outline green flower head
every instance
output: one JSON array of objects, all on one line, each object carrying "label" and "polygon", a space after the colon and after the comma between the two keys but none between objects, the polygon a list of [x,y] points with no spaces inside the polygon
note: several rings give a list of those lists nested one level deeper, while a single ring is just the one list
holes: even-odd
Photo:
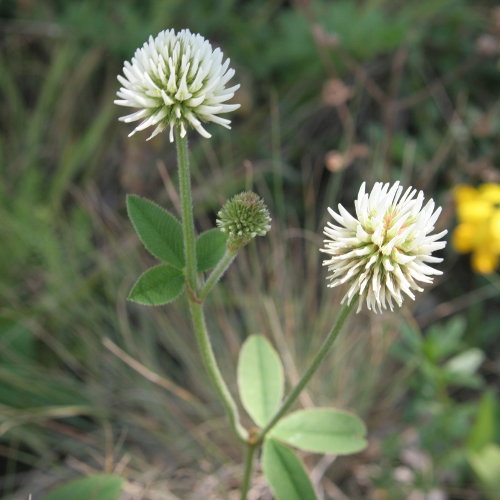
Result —
[{"label": "green flower head", "polygon": [[236,195],[225,204],[218,214],[216,223],[220,230],[228,235],[228,240],[227,244],[229,248],[238,249],[248,244],[251,240],[257,236],[263,236],[269,231],[271,219],[267,208],[263,200],[256,194],[252,192],[243,192]]}]

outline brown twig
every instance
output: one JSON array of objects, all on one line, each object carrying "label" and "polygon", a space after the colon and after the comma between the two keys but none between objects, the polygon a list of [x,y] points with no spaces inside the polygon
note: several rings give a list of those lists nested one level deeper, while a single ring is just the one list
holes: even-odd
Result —
[{"label": "brown twig", "polygon": [[181,399],[191,403],[202,404],[193,395],[181,387],[154,372],[129,355],[113,342],[109,338],[105,337],[102,341],[103,345],[111,352],[138,373],[151,382],[167,390]]}]

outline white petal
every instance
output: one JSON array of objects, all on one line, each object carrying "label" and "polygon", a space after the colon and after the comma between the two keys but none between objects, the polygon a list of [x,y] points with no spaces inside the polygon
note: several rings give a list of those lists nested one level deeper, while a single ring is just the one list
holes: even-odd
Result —
[{"label": "white petal", "polygon": [[[173,142],[173,126],[179,126],[182,136],[187,132],[186,126],[192,127],[205,137],[211,137],[200,122],[213,122],[230,129],[230,120],[219,115],[236,110],[240,105],[236,103],[224,104],[232,98],[239,85],[226,86],[235,74],[234,69],[229,67],[230,63],[229,59],[225,60],[220,48],[213,49],[209,42],[200,35],[191,33],[188,29],[177,32],[173,30],[163,30],[155,37],[150,36],[143,46],[136,50],[131,60],[124,63],[123,74],[118,76],[121,87],[117,93],[116,104],[139,109],[135,113],[122,117],[120,121],[131,122],[137,120],[144,120],[133,130],[132,134],[149,127],[156,127],[150,137],[167,128],[159,123],[168,115],[171,122],[169,137]],[[164,110],[160,119],[158,113],[163,106]]]},{"label": "white petal", "polygon": [[414,290],[423,291],[417,282],[432,283],[433,277],[443,273],[427,264],[436,264],[443,260],[431,254],[447,245],[442,239],[447,231],[431,234],[440,212],[439,208],[435,209],[434,201],[430,200],[424,205],[424,194],[410,187],[405,191],[398,181],[392,184],[386,183],[375,183],[371,191],[367,194],[365,182],[361,186],[354,204],[356,217],[351,216],[343,206],[339,205],[338,212],[327,208],[335,223],[329,221],[324,228],[325,237],[323,248],[319,249],[330,256],[323,260],[329,271],[328,279],[330,288],[348,283],[348,290],[342,301],[349,303],[356,294],[360,296],[359,311],[363,302],[370,311],[381,312],[387,308],[393,309],[395,305],[401,306],[403,302],[403,294],[414,300]]}]

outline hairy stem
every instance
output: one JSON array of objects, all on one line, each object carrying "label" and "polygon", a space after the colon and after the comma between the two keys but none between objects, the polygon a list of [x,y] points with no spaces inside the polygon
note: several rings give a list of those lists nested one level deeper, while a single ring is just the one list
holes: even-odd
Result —
[{"label": "hairy stem", "polygon": [[216,267],[212,270],[205,283],[201,289],[199,293],[199,299],[204,300],[207,296],[213,287],[219,280],[231,264],[235,258],[237,254],[237,250],[234,250],[226,248],[225,253],[221,260],[217,263]]},{"label": "hairy stem", "polygon": [[258,446],[258,443],[247,443],[246,448],[245,460],[244,473],[242,482],[240,490],[240,500],[246,500],[250,485],[251,478],[253,469],[254,456]]},{"label": "hairy stem", "polygon": [[218,393],[227,415],[232,429],[240,440],[246,442],[248,438],[248,433],[244,427],[240,423],[238,411],[236,404],[226,384],[218,367],[208,333],[202,304],[201,304],[190,299],[189,306],[192,320],[198,346],[205,368]]},{"label": "hairy stem", "polygon": [[193,218],[193,213],[191,187],[191,180],[189,162],[187,135],[181,139],[179,127],[175,127],[175,139],[177,150],[177,157],[179,177],[179,185],[181,205],[185,263],[186,282],[192,294],[197,294],[197,267],[195,245],[195,232]]},{"label": "hairy stem", "polygon": [[337,338],[345,321],[356,304],[357,300],[353,299],[349,305],[343,306],[330,332],[309,366],[297,384],[284,400],[281,406],[273,417],[260,433],[260,439],[262,440],[268,432],[272,429],[291,407],[307,384],[315,373],[326,356]]},{"label": "hairy stem", "polygon": [[236,404],[224,380],[217,364],[207,329],[203,308],[201,301],[197,296],[198,290],[196,252],[192,200],[187,137],[182,138],[178,126],[175,130],[179,176],[179,186],[181,202],[181,212],[184,248],[186,285],[186,289],[190,312],[197,343],[205,368],[218,393],[229,419],[231,427],[239,439],[246,442],[248,434],[239,421],[239,416]]}]

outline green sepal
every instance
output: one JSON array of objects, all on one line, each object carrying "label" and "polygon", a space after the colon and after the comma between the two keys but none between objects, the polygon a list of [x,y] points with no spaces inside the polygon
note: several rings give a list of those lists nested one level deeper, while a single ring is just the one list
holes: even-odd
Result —
[{"label": "green sepal", "polygon": [[183,273],[179,270],[167,264],[162,264],[149,269],[142,274],[134,285],[129,294],[128,299],[144,305],[157,306],[165,304],[177,298],[182,292],[185,279]]}]

